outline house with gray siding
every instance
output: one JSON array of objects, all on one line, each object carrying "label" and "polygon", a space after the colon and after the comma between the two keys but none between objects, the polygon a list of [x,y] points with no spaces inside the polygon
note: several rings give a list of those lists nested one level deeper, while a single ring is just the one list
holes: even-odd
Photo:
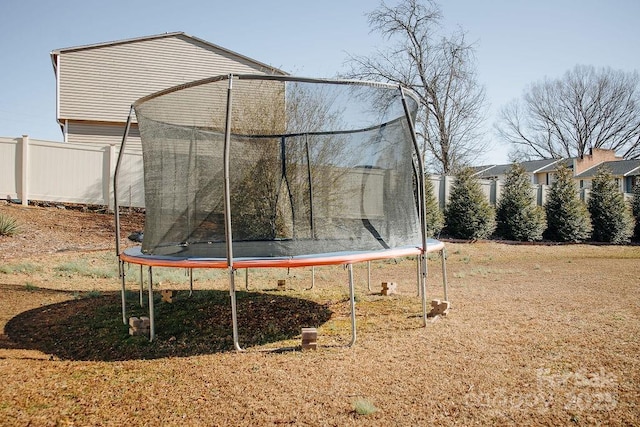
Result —
[{"label": "house with gray siding", "polygon": [[575,179],[579,180],[581,188],[591,188],[591,184],[597,173],[600,168],[607,168],[612,174],[620,190],[624,193],[632,193],[635,185],[640,182],[640,160],[636,159],[623,160],[603,162],[584,171],[576,176]]},{"label": "house with gray siding", "polygon": [[[624,159],[617,156],[613,150],[603,149],[591,149],[589,153],[580,157],[560,159],[549,159],[526,161],[520,163],[525,169],[532,183],[536,185],[550,186],[556,179],[557,172],[560,166],[564,165],[572,171],[573,178],[581,191],[590,190],[592,180],[600,167],[608,167],[616,181],[621,192],[625,193],[626,197],[630,198],[635,185],[640,183],[640,159]],[[511,164],[497,165],[478,166],[474,168],[475,176],[480,179],[490,180],[503,184]]]},{"label": "house with gray siding", "polygon": [[[56,116],[66,142],[117,143],[121,141],[130,105],[139,98],[169,87],[212,76],[232,73],[245,74],[266,74],[287,75],[284,71],[182,32],[175,32],[158,35],[73,47],[57,49],[50,53],[56,80]],[[139,133],[135,121],[129,134],[129,142],[139,142]]]},{"label": "house with gray siding", "polygon": [[[525,170],[532,184],[541,184],[548,185],[550,178],[549,174],[555,170],[555,165],[562,160],[556,159],[544,159],[542,160],[524,161],[519,163]],[[513,164],[502,164],[500,165],[491,165],[476,167],[475,170],[475,176],[480,179],[487,179],[499,181],[503,181],[506,179],[506,175]]]}]

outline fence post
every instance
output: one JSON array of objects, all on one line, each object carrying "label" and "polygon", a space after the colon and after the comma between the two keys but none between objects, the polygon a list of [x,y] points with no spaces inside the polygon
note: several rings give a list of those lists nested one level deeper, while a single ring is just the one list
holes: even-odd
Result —
[{"label": "fence post", "polygon": [[446,175],[442,175],[441,178],[440,193],[439,191],[440,201],[440,205],[443,210],[448,202],[452,177]]},{"label": "fence post", "polygon": [[29,135],[22,135],[21,146],[21,161],[20,188],[20,192],[19,196],[21,200],[21,203],[24,207],[28,205],[29,191],[29,179],[28,181],[29,173]]},{"label": "fence post", "polygon": [[580,189],[580,197],[584,203],[588,203],[588,202],[590,195],[590,188],[584,188]]},{"label": "fence post", "polygon": [[491,179],[489,182],[489,201],[491,205],[496,206],[501,195],[501,182],[495,179]]},{"label": "fence post", "polygon": [[546,200],[547,196],[548,186],[543,184],[538,184],[537,191],[537,202],[538,206],[543,206],[546,204]]}]

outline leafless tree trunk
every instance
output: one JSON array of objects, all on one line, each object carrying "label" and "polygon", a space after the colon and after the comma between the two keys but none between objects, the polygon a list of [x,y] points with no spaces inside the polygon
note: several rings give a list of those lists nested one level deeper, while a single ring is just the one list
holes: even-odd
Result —
[{"label": "leafless tree trunk", "polygon": [[521,100],[514,101],[502,109],[500,120],[496,126],[499,134],[505,141],[514,144],[512,157],[520,159],[579,157],[589,153],[592,148],[610,149],[627,159],[640,158],[640,80],[637,72],[629,73],[608,68],[597,70],[591,66],[576,66],[561,78],[554,80],[546,79],[541,82],[533,84]]},{"label": "leafless tree trunk", "polygon": [[383,1],[379,7],[368,15],[371,31],[379,33],[391,43],[370,56],[349,55],[350,69],[346,76],[352,78],[379,80],[395,83],[412,88],[420,97],[421,109],[416,125],[416,129],[423,146],[423,156],[433,172],[449,174],[455,172],[460,166],[472,163],[484,153],[488,145],[482,138],[480,127],[484,118],[481,114],[485,99],[484,89],[476,81],[474,50],[473,45],[466,42],[464,33],[460,31],[448,37],[439,36],[438,32],[442,15],[439,7],[434,1],[428,0],[424,3],[419,0],[404,0],[394,7],[389,7]]}]

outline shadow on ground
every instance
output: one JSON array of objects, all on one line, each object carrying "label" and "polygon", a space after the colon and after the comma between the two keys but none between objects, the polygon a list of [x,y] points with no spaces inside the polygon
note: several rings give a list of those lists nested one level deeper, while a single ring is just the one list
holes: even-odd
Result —
[{"label": "shadow on ground", "polygon": [[[185,357],[233,350],[231,311],[229,291],[195,291],[191,297],[188,292],[180,292],[172,303],[162,302],[160,296],[154,297],[156,337],[152,343],[145,337],[129,335],[129,327],[122,322],[120,293],[113,293],[94,295],[41,307],[24,312],[11,319],[5,326],[5,333],[11,343],[0,343],[0,347],[38,350],[61,359],[70,360],[112,361],[138,359],[152,359],[166,357]],[[302,327],[317,327],[329,320],[332,313],[329,308],[311,301],[281,295],[255,292],[237,292],[239,338],[242,347],[251,347],[294,338],[299,335]],[[148,316],[147,307],[141,308],[137,302],[138,294],[130,293],[127,298],[127,316]]]}]

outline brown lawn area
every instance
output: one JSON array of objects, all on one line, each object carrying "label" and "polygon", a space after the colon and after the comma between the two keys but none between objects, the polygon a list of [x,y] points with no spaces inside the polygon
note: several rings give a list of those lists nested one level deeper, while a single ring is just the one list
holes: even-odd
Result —
[{"label": "brown lawn area", "polygon": [[[230,350],[228,326],[211,333],[218,323],[228,323],[228,309],[210,305],[203,296],[228,295],[224,272],[196,272],[194,299],[190,300],[183,271],[159,277],[158,289],[178,289],[180,298],[193,313],[179,314],[184,331],[158,328],[156,343],[129,336],[119,318],[119,282],[113,242],[113,221],[110,215],[54,208],[2,205],[0,212],[18,218],[23,230],[19,236],[0,238],[0,323],[4,329],[0,339],[0,426],[307,425],[311,426],[526,425],[640,425],[640,246],[562,245],[512,245],[492,242],[447,244],[450,314],[422,326],[420,298],[416,297],[415,260],[382,261],[372,264],[372,292],[366,288],[366,265],[356,265],[358,342],[351,348],[344,346],[350,339],[347,274],[341,266],[317,268],[315,287],[309,291],[309,269],[255,271],[250,274],[250,292],[239,300],[241,340],[248,350],[241,353]],[[442,298],[440,259],[431,256],[428,298]],[[318,326],[318,350],[302,352],[298,349],[302,326]],[[123,215],[123,236],[141,228],[141,215]],[[400,294],[387,297],[379,296],[381,281],[397,281]],[[112,326],[91,323],[105,309],[116,310]],[[375,412],[361,415],[355,410],[361,400],[375,406]],[[170,309],[180,306],[158,302],[158,323]],[[135,307],[137,283],[131,272],[129,302]],[[278,278],[287,278],[288,291],[276,290]],[[244,275],[237,282],[244,291]]]}]

